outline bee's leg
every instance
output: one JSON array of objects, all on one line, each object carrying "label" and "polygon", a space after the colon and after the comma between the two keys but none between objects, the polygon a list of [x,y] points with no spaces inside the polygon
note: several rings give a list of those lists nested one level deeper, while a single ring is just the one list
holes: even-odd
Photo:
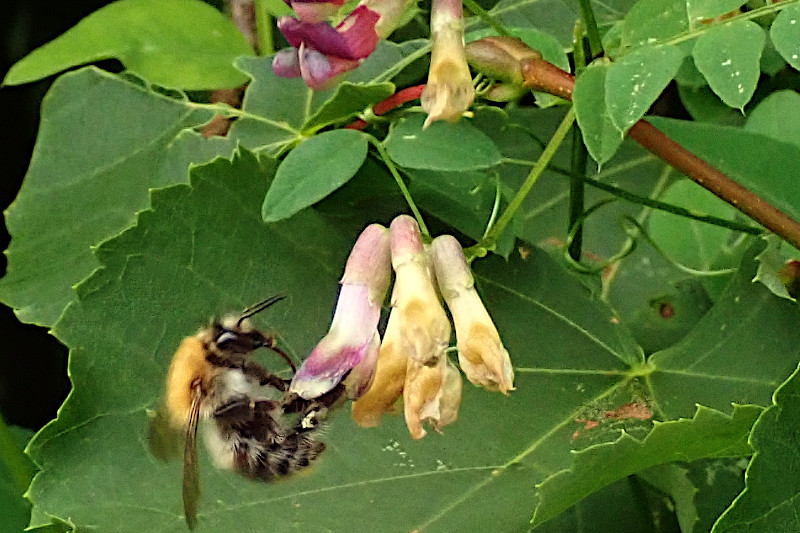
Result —
[{"label": "bee's leg", "polygon": [[252,361],[245,361],[242,366],[242,371],[247,375],[257,380],[261,386],[269,385],[283,392],[287,391],[290,382],[279,377],[273,374],[257,363]]},{"label": "bee's leg", "polygon": [[273,336],[269,335],[264,335],[264,347],[268,348],[282,357],[287,363],[290,367],[293,374],[296,372],[296,367],[294,363],[290,357],[283,351],[277,347],[277,341]]},{"label": "bee's leg", "polygon": [[249,360],[243,357],[226,357],[213,353],[206,354],[206,360],[213,365],[219,367],[239,369],[254,380],[258,381],[260,385],[270,385],[283,392],[287,391],[289,382],[280,378],[273,374],[257,363]]}]

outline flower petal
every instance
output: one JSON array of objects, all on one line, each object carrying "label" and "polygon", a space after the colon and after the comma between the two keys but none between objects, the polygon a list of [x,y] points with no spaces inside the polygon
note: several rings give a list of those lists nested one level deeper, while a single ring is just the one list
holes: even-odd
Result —
[{"label": "flower petal", "polygon": [[286,48],[276,53],[273,59],[272,68],[274,73],[281,77],[292,78],[301,76],[301,71],[300,62],[297,49],[293,48]]},{"label": "flower petal", "polygon": [[374,381],[365,394],[353,402],[351,416],[361,427],[375,427],[380,425],[383,414],[392,411],[397,401],[402,394],[406,376],[407,356],[402,347],[399,314],[393,311],[390,315],[379,353]]},{"label": "flower petal", "polygon": [[352,60],[362,59],[370,55],[377,45],[378,37],[374,27],[379,18],[378,14],[372,11],[365,6],[361,6],[354,10],[336,29],[326,22],[303,22],[289,16],[279,18],[277,24],[278,28],[292,47],[299,48],[302,43],[326,56],[331,56]]}]

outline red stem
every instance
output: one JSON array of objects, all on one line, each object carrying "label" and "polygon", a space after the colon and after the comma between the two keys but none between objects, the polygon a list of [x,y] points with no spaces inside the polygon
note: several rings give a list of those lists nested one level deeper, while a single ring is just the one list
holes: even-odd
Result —
[{"label": "red stem", "polygon": [[[405,104],[410,101],[416,100],[420,98],[425,85],[418,85],[403,89],[386,99],[376,104],[373,108],[374,115],[379,116],[383,115],[395,108]],[[359,119],[346,126],[346,129],[352,129],[361,130],[365,129],[368,124],[366,121]]]}]

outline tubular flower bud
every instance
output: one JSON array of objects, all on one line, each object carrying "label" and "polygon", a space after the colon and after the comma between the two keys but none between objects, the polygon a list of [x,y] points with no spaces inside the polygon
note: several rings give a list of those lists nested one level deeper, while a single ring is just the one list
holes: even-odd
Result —
[{"label": "tubular flower bud", "polygon": [[440,358],[449,344],[451,333],[450,322],[444,310],[434,285],[433,276],[428,257],[423,245],[418,225],[414,219],[406,215],[395,217],[390,226],[391,246],[391,261],[396,274],[392,303],[392,314],[398,314],[401,347],[411,359],[423,364]]},{"label": "tubular flower bud", "polygon": [[479,72],[503,83],[497,83],[484,95],[487,99],[495,101],[512,101],[530,90],[524,86],[524,78],[522,70],[522,63],[529,59],[539,59],[543,56],[537,51],[529,47],[519,39],[512,37],[486,37],[466,44],[466,55],[469,65]]},{"label": "tubular flower bud", "polygon": [[429,365],[409,359],[405,387],[403,392],[404,398],[404,408],[406,424],[413,439],[422,439],[427,433],[423,426],[424,422],[429,424],[438,432],[443,427],[457,420],[461,400],[462,382],[460,373],[444,354],[438,360]]},{"label": "tubular flower bud", "polygon": [[379,425],[384,414],[393,410],[395,404],[402,394],[405,380],[408,357],[402,346],[399,313],[393,311],[390,315],[379,353],[374,381],[366,393],[353,403],[351,416],[361,427],[375,427]]},{"label": "tubular flower bud", "polygon": [[348,397],[356,398],[366,391],[373,379],[381,340],[377,328],[381,308],[390,280],[389,233],[382,225],[374,224],[367,227],[358,238],[347,261],[336,308],[329,332],[316,346],[295,375],[289,390],[306,399],[316,398],[333,389],[343,378]]},{"label": "tubular flower bud", "polygon": [[474,99],[475,94],[465,52],[463,13],[461,0],[433,0],[431,16],[431,31],[433,42],[431,61],[427,84],[421,96],[422,107],[429,114],[423,126],[427,127],[433,122],[438,120],[457,121],[463,113],[467,111]]},{"label": "tubular flower bud", "polygon": [[514,389],[513,384],[514,375],[509,356],[500,339],[498,332],[474,287],[474,280],[459,243],[453,236],[445,235],[436,238],[432,243],[431,250],[437,280],[442,294],[450,310],[455,326],[460,365],[469,380],[473,383],[494,391],[499,390],[505,394]]}]

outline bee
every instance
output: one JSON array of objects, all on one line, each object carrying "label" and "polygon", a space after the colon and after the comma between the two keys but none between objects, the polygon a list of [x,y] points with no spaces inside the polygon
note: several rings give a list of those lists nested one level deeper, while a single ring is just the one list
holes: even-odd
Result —
[{"label": "bee", "polygon": [[183,506],[187,525],[192,530],[197,522],[197,504],[200,492],[197,454],[197,432],[201,419],[209,421],[204,426],[205,445],[217,467],[236,471],[252,479],[269,481],[307,467],[326,447],[318,438],[321,423],[330,407],[344,395],[343,390],[335,390],[319,400],[305,400],[288,392],[290,380],[280,378],[249,358],[253,351],[263,347],[272,350],[283,358],[294,372],[296,368],[290,357],[277,347],[275,338],[259,331],[251,325],[249,318],[285,298],[279,295],[267,299],[243,311],[241,315],[215,320],[196,334],[184,339],[175,353],[167,375],[165,405],[166,417],[171,427],[184,433]]}]

